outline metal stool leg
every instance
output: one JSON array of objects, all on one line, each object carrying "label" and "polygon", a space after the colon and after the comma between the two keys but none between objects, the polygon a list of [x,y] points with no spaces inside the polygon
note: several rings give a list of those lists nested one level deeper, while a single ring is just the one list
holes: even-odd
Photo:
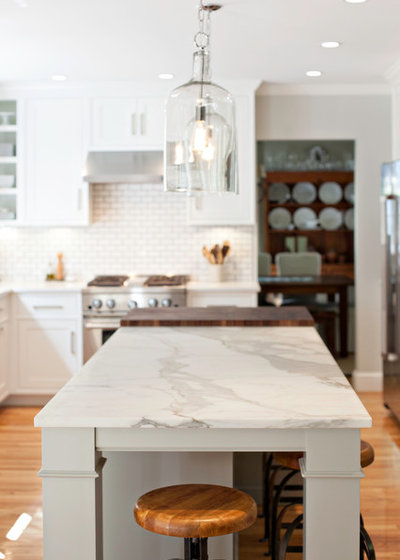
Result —
[{"label": "metal stool leg", "polygon": [[[280,550],[280,536],[281,530],[284,525],[283,523],[283,519],[288,510],[292,507],[296,505],[302,504],[302,498],[299,497],[294,501],[284,506],[281,510],[279,514],[277,519],[276,532],[276,541],[275,550],[278,551]],[[289,552],[302,552],[302,547],[290,547],[286,550]],[[290,523],[287,523],[287,529],[290,525]]]},{"label": "metal stool leg", "polygon": [[207,544],[208,544],[207,538],[184,538],[184,560],[208,560]]},{"label": "metal stool leg", "polygon": [[[263,472],[262,505],[262,515],[264,518],[264,536],[260,540],[260,542],[264,542],[268,540],[269,536],[270,523],[269,510],[269,482],[271,474],[271,470],[273,458],[273,453],[265,454],[263,456]],[[266,459],[267,454],[268,456]]]},{"label": "metal stool leg", "polygon": [[285,560],[288,547],[291,538],[295,530],[302,524],[303,520],[303,514],[301,514],[295,518],[286,531],[279,550],[279,560]]},{"label": "metal stool leg", "polygon": [[282,493],[285,487],[291,478],[298,474],[298,471],[292,469],[283,479],[276,490],[274,496],[272,505],[271,518],[271,525],[270,548],[271,556],[272,560],[276,560],[277,556],[276,549],[276,529],[277,525],[278,509]]}]

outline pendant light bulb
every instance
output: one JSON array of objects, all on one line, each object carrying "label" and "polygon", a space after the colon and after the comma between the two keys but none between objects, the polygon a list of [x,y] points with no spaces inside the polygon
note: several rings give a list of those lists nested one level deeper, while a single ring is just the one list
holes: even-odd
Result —
[{"label": "pendant light bulb", "polygon": [[191,147],[191,151],[201,154],[207,147],[207,129],[205,121],[195,121],[195,125],[193,135]]},{"label": "pendant light bulb", "polygon": [[193,75],[190,81],[172,91],[168,98],[166,106],[165,162],[164,183],[166,191],[183,192],[190,194],[237,192],[237,172],[235,110],[233,97],[229,92],[211,81],[209,45],[209,23],[210,13],[221,6],[217,5],[202,5],[199,10],[199,30],[195,37],[196,50],[193,56]]}]

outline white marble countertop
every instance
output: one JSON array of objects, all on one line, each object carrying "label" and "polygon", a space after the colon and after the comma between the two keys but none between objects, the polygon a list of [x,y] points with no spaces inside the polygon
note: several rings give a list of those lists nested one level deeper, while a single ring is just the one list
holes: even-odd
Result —
[{"label": "white marble countertop", "polygon": [[225,282],[211,282],[189,281],[186,286],[187,291],[214,292],[254,292],[258,293],[260,291],[260,287],[259,283],[254,281],[240,282],[229,281]]},{"label": "white marble countertop", "polygon": [[60,282],[56,281],[16,281],[14,282],[0,282],[0,295],[5,294],[12,293],[35,292],[79,292],[86,286],[86,282],[70,282],[64,281]]},{"label": "white marble countertop", "polygon": [[75,377],[66,384],[35,418],[35,425],[39,427],[180,428],[310,428],[369,427],[372,420],[313,327],[147,327],[121,328],[92,358]]},{"label": "white marble countertop", "polygon": [[[66,281],[61,282],[53,281],[8,281],[0,282],[0,296],[9,293],[58,291],[69,292],[79,292],[87,287],[87,282],[81,281],[68,282]],[[258,282],[209,282],[189,281],[186,286],[187,291],[216,292],[260,292],[260,287]]]}]

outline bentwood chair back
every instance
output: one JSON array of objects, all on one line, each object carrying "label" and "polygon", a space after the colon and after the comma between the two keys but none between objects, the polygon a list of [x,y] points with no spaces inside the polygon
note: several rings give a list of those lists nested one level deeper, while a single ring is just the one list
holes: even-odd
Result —
[{"label": "bentwood chair back", "polygon": [[279,253],[275,256],[275,260],[277,268],[277,274],[281,276],[319,276],[321,273],[321,255],[317,252],[301,252],[299,253]]}]

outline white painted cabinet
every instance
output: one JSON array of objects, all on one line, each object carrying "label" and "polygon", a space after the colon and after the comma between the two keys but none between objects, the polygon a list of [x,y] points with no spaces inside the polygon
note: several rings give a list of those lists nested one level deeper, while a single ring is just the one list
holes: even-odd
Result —
[{"label": "white painted cabinet", "polygon": [[229,306],[246,307],[256,307],[258,303],[258,293],[260,288],[258,282],[221,282],[217,283],[199,282],[189,282],[187,289],[187,307]]},{"label": "white painted cabinet", "polygon": [[0,297],[0,402],[4,400],[7,396],[9,391],[9,335],[8,310],[8,305],[7,296]]},{"label": "white painted cabinet", "polygon": [[88,223],[88,187],[82,180],[83,170],[87,152],[85,141],[85,106],[83,98],[36,98],[26,99],[24,111],[24,130],[25,178],[24,182],[25,200],[25,223],[35,225],[84,225]]},{"label": "white painted cabinet", "polygon": [[18,388],[23,391],[46,393],[51,393],[60,389],[78,369],[77,348],[78,325],[77,321],[65,319],[23,319],[18,321],[18,330],[17,334],[18,340]]},{"label": "white painted cabinet", "polygon": [[102,98],[94,99],[92,103],[91,149],[158,149],[163,149],[164,127],[164,98],[155,97],[153,98]]},{"label": "white painted cabinet", "polygon": [[188,225],[255,225],[256,213],[256,165],[255,142],[255,100],[253,95],[235,95],[236,112],[238,171],[239,195],[229,194],[189,198],[188,203]]},{"label": "white painted cabinet", "polygon": [[79,293],[30,293],[14,294],[14,308],[16,316],[16,385],[13,390],[17,393],[32,394],[52,394],[59,390],[73,375],[77,373],[81,365],[81,341],[80,298]]}]

